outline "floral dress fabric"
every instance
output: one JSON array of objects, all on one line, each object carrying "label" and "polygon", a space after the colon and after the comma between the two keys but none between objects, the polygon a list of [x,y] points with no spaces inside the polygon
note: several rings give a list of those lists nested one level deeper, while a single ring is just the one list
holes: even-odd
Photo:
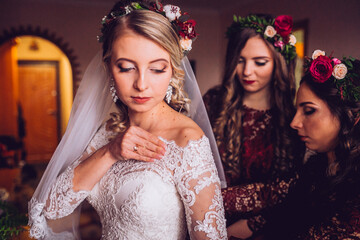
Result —
[{"label": "floral dress fabric", "polygon": [[[261,212],[261,215],[249,219],[249,225],[257,230],[255,236],[260,234],[262,239],[268,239],[289,240],[293,239],[314,240],[351,239],[360,240],[360,191],[358,186],[360,181],[359,173],[354,173],[353,177],[330,189],[332,177],[327,176],[326,171],[327,159],[322,159],[317,156],[313,156],[299,172],[296,178],[291,181],[289,186],[282,181],[277,181],[272,184],[267,185],[259,184],[235,187],[229,191],[226,190],[222,193],[229,198],[233,197],[236,201],[231,201],[225,202],[225,209],[240,218],[246,216],[246,211]],[[264,206],[262,200],[264,193],[268,193],[268,201]],[[229,196],[235,192],[236,196]]]},{"label": "floral dress fabric", "polygon": [[[273,133],[272,110],[257,110],[243,105],[241,109],[242,113],[242,134],[241,161],[238,169],[228,169],[224,165],[228,188],[222,190],[227,222],[228,226],[242,218],[247,218],[249,227],[254,231],[260,230],[266,222],[260,211],[281,202],[286,195],[290,186],[295,182],[296,176],[291,172],[288,174],[281,174],[281,178],[272,176],[274,162]],[[217,115],[221,110],[220,100],[224,91],[221,87],[215,87],[207,92],[203,98],[208,112],[211,123],[215,122]],[[224,142],[219,147],[220,154],[226,150],[226,143]],[[222,159],[225,163],[227,159]]]},{"label": "floral dress fabric", "polygon": [[[188,233],[191,239],[226,239],[226,226],[219,179],[207,137],[203,136],[200,140],[191,141],[184,147],[177,146],[175,142],[162,139],[167,145],[166,154],[162,159],[151,162],[144,162],[132,160],[124,161],[119,161],[113,165],[91,191],[83,191],[73,192],[72,187],[72,181],[74,173],[74,169],[80,162],[76,162],[60,175],[50,191],[49,198],[40,215],[38,223],[46,224],[43,218],[50,220],[62,218],[72,213],[85,198],[94,207],[100,217],[102,228],[102,239],[185,239]],[[111,133],[102,127],[95,136],[87,150],[88,154],[106,144]],[[49,229],[42,234],[45,239],[56,239],[56,233]]]}]

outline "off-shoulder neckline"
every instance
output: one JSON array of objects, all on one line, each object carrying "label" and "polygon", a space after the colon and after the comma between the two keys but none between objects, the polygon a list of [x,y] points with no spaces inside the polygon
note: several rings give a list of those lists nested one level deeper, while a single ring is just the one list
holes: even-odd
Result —
[{"label": "off-shoulder neckline", "polygon": [[203,134],[199,139],[195,139],[195,140],[190,139],[184,147],[179,146],[175,141],[176,140],[168,140],[160,136],[157,137],[160,139],[168,145],[174,146],[175,148],[179,149],[184,150],[200,143],[206,140],[207,138],[205,134]]}]

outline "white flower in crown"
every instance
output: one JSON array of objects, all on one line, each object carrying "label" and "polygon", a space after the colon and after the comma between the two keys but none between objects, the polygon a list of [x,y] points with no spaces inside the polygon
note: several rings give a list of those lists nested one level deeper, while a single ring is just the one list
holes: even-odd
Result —
[{"label": "white flower in crown", "polygon": [[273,27],[269,25],[270,26],[267,26],[265,30],[264,35],[271,38],[275,36],[277,33],[277,31],[273,28],[275,27]]},{"label": "white flower in crown", "polygon": [[132,9],[131,10],[130,6],[126,6],[125,9],[126,14],[125,12],[126,16],[127,14],[131,13]]},{"label": "white flower in crown", "polygon": [[325,51],[319,50],[315,50],[312,55],[312,58],[314,61],[317,57],[321,56],[325,56]]},{"label": "white flower in crown", "polygon": [[346,66],[343,64],[342,63],[335,65],[332,73],[332,74],[335,78],[339,80],[344,78],[346,76],[347,72],[348,71]]},{"label": "white flower in crown", "polygon": [[293,47],[296,43],[296,37],[295,36],[291,34],[289,37],[289,42]]},{"label": "white flower in crown", "polygon": [[192,41],[191,39],[187,39],[181,38],[180,41],[181,48],[185,51],[190,51],[192,48]]},{"label": "white flower in crown", "polygon": [[168,4],[170,5],[165,5],[163,8],[166,16],[169,20],[171,22],[175,20],[175,19],[180,17],[181,16],[181,12],[179,7],[177,6],[172,5]]}]

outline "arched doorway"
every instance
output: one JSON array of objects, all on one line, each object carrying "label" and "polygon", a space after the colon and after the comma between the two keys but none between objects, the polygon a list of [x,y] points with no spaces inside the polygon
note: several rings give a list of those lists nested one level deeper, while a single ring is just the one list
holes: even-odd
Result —
[{"label": "arched doorway", "polygon": [[[54,34],[48,35],[48,31],[32,30],[29,26],[26,30],[21,26],[17,32],[13,28],[11,32],[4,31],[7,35],[0,38],[1,65],[0,78],[4,86],[1,90],[0,99],[0,115],[2,115],[0,127],[0,136],[11,136],[18,140],[25,138],[25,148],[27,153],[30,154],[27,160],[31,162],[40,162],[49,160],[51,155],[61,136],[64,133],[69,116],[73,97],[73,89],[76,84],[72,84],[78,79],[73,79],[77,72],[74,66],[79,66],[70,61],[75,59],[75,57],[68,58],[69,52],[73,52],[67,49],[68,44],[61,44],[61,39],[55,37]],[[60,47],[64,48],[68,54],[66,54]],[[35,125],[40,125],[37,130]],[[41,153],[41,151],[47,151],[47,153]],[[58,43],[60,46],[56,45],[54,42]]]}]

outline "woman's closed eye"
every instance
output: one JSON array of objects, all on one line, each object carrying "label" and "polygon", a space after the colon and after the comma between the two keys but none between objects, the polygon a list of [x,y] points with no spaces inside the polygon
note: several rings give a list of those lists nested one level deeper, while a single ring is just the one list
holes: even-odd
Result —
[{"label": "woman's closed eye", "polygon": [[243,59],[239,59],[238,62],[238,64],[241,64],[245,62]]},{"label": "woman's closed eye", "polygon": [[119,67],[120,72],[128,72],[132,70],[134,70],[137,68],[133,65],[127,64],[118,64],[118,69]]},{"label": "woman's closed eye", "polygon": [[264,66],[270,61],[266,60],[264,61],[255,61],[255,64],[258,66]]},{"label": "woman's closed eye", "polygon": [[155,73],[165,73],[167,68],[167,66],[162,66],[164,67],[150,67],[150,70],[154,72]]},{"label": "woman's closed eye", "polygon": [[309,116],[310,115],[311,115],[316,112],[316,109],[311,107],[304,107],[304,111],[303,109],[305,115]]}]

